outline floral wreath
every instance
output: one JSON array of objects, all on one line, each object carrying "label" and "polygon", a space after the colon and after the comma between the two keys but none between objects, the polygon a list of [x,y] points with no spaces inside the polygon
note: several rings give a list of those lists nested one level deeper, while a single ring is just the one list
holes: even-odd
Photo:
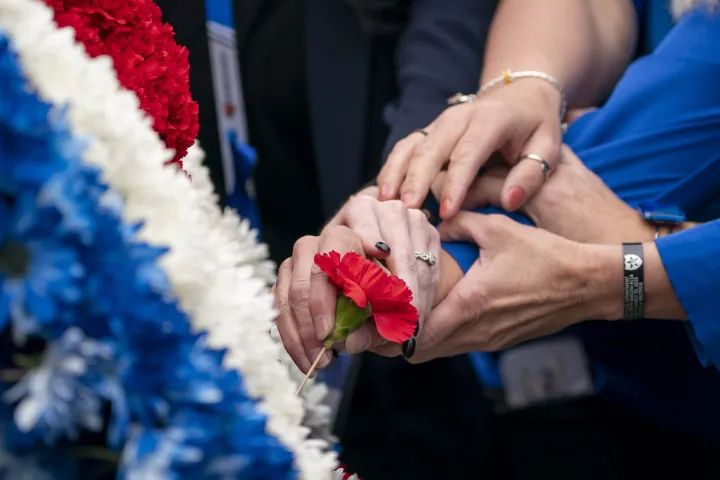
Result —
[{"label": "floral wreath", "polygon": [[157,7],[148,0],[0,0],[0,342],[0,475],[9,478],[71,478],[112,465],[120,478],[214,478],[313,479],[352,478],[337,466],[336,457],[325,440],[311,438],[303,420],[310,414],[328,417],[320,401],[322,386],[305,391],[305,403],[293,394],[299,381],[280,345],[268,335],[274,315],[267,286],[275,268],[266,260],[266,246],[257,243],[255,233],[232,210],[219,211],[201,150],[191,146],[182,164],[193,180],[166,163],[179,163],[197,133],[197,107],[189,96],[187,53],[174,43],[172,29],[162,25]]}]

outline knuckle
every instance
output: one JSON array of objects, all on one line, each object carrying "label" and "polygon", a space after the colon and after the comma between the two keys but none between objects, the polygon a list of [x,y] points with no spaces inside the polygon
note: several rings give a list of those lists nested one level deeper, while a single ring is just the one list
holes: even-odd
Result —
[{"label": "knuckle", "polygon": [[486,299],[487,295],[485,289],[482,285],[477,285],[470,289],[459,289],[450,293],[454,296],[453,301],[458,305],[458,309],[461,313],[462,318],[467,322],[473,322],[479,319],[485,310]]},{"label": "knuckle", "polygon": [[383,202],[383,206],[387,211],[392,213],[396,215],[405,215],[407,211],[406,205],[400,200],[389,200],[391,201]]},{"label": "knuckle", "polygon": [[[278,276],[279,278],[291,274],[292,270],[292,258],[287,258],[287,259],[283,261],[280,265],[278,269]],[[277,281],[276,283],[276,290],[277,288]]]},{"label": "knuckle", "polygon": [[378,202],[377,200],[371,196],[367,195],[353,195],[348,201],[346,205],[347,210],[354,213],[361,210],[372,208],[373,204]]},{"label": "knuckle", "polygon": [[308,278],[299,277],[291,285],[289,289],[288,299],[290,304],[293,309],[301,308],[307,306],[310,295],[309,296],[310,286],[310,282]]},{"label": "knuckle", "polygon": [[336,240],[345,240],[353,235],[352,230],[348,227],[344,225],[338,225],[328,229],[325,235],[325,239],[333,241]]},{"label": "knuckle", "polygon": [[486,221],[487,224],[490,229],[496,231],[503,229],[507,224],[508,218],[503,215],[499,214],[492,214],[487,216]]},{"label": "knuckle", "polygon": [[412,224],[420,226],[429,225],[428,220],[426,214],[422,210],[418,209],[410,209],[408,212],[409,219]]},{"label": "knuckle", "polygon": [[474,161],[476,153],[478,150],[478,146],[471,140],[461,140],[456,145],[450,155],[449,161],[451,167],[463,167],[470,168],[474,167]]},{"label": "knuckle", "polygon": [[317,243],[319,238],[320,237],[307,235],[302,237],[296,241],[293,247],[293,257],[300,256],[302,253],[313,249]]},{"label": "knuckle", "polygon": [[431,225],[427,219],[425,220],[428,226],[429,232],[429,242],[431,246],[434,245],[436,246],[440,244],[441,240],[441,237],[439,231]]},{"label": "knuckle", "polygon": [[412,134],[403,138],[396,143],[393,148],[391,152],[396,154],[399,153],[406,152],[413,147],[417,143]]},{"label": "knuckle", "polygon": [[403,270],[408,272],[413,276],[417,274],[417,261],[412,250],[408,250],[401,253],[396,256],[395,259],[399,267],[403,268]]},{"label": "knuckle", "polygon": [[320,251],[325,252],[331,250],[335,250],[341,253],[349,252],[350,251],[359,253],[362,252],[362,245],[358,236],[353,230],[346,226],[335,226],[326,232],[319,247]]},{"label": "knuckle", "polygon": [[439,146],[437,142],[429,139],[415,146],[415,151],[418,157],[420,157],[424,160],[429,160],[438,163],[442,161],[440,157],[440,150]]}]

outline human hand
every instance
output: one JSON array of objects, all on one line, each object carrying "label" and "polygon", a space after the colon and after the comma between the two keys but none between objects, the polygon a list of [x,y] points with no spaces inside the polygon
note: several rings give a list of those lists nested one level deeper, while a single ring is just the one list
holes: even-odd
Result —
[{"label": "human hand", "polygon": [[[617,243],[651,241],[655,235],[655,227],[642,219],[638,212],[626,204],[605,185],[601,179],[586,167],[570,148],[563,146],[560,162],[542,189],[520,208],[538,227],[571,240],[584,243],[613,244]],[[505,179],[509,174],[509,170],[503,166],[493,166],[483,175],[475,179],[462,207],[471,210],[488,204],[501,207],[501,194]],[[442,175],[440,175],[433,186],[433,190],[441,188]]]},{"label": "human hand", "polygon": [[514,211],[540,190],[544,180],[543,172],[534,161],[517,161],[521,155],[531,153],[542,156],[552,168],[558,163],[562,133],[558,114],[561,98],[553,86],[540,79],[524,79],[488,91],[479,96],[476,101],[448,108],[425,129],[427,136],[415,131],[396,145],[378,176],[381,200],[397,199],[398,193],[408,206],[416,208],[422,204],[436,175],[449,162],[440,200],[442,218],[450,218],[459,211],[468,189],[479,170],[496,151],[512,168],[502,188],[501,203],[506,210]]},{"label": "human hand", "polygon": [[[292,258],[285,261],[280,268],[276,290],[276,302],[280,313],[277,320],[278,328],[285,347],[300,370],[306,372],[322,347],[321,343],[333,330],[337,291],[328,283],[327,278],[313,263],[314,255],[334,250],[343,253],[351,251],[383,259],[391,272],[404,280],[413,293],[413,302],[420,315],[420,323],[426,317],[433,305],[439,278],[439,265],[432,266],[415,258],[414,252],[431,252],[440,260],[440,246],[439,235],[421,211],[408,209],[399,201],[381,202],[369,195],[357,195],[348,202],[319,237],[304,237],[296,243]],[[357,353],[367,350],[386,356],[395,356],[401,353],[401,346],[386,343],[379,335],[371,321],[349,336],[343,347],[348,353]],[[330,362],[331,358],[328,354],[319,364],[321,369]]]},{"label": "human hand", "polygon": [[[591,319],[613,318],[615,311],[608,308],[616,306],[612,298],[620,299],[622,290],[597,288],[604,285],[601,277],[618,272],[606,273],[607,262],[596,257],[596,245],[585,245],[570,241],[542,230],[522,225],[502,215],[488,215],[463,212],[441,225],[440,229],[443,239],[454,241],[469,240],[480,246],[480,257],[463,278],[431,313],[417,339],[417,351],[412,363],[474,351],[495,351],[507,348],[527,340],[554,333],[580,321]],[[607,285],[622,284],[613,276]]]}]

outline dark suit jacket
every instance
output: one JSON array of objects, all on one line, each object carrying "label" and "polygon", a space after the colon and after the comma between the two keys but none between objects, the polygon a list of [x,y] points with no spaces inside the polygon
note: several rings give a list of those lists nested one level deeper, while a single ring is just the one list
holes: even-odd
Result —
[{"label": "dark suit jacket", "polygon": [[[498,0],[416,0],[413,4],[409,24],[399,38],[373,38],[364,32],[353,10],[342,0],[298,0],[307,2],[307,71],[313,136],[325,214],[331,215],[356,188],[372,175],[395,142],[415,129],[426,126],[446,107],[445,100],[454,93],[476,91],[487,29]],[[200,141],[207,153],[208,162],[217,186],[223,185],[206,34],[203,0],[157,0],[165,19],[175,27],[177,40],[190,49],[192,93],[200,105]],[[245,15],[236,15],[236,25],[239,42],[263,19],[263,1],[241,0],[246,3],[235,11]]]}]

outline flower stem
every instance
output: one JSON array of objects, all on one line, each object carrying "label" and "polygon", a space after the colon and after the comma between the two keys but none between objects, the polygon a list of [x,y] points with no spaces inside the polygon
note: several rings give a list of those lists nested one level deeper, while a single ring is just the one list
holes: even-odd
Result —
[{"label": "flower stem", "polygon": [[312,374],[317,367],[320,361],[324,354],[328,351],[328,347],[323,347],[316,358],[311,367],[308,371],[303,380],[299,386],[295,394],[297,396],[299,395]]}]

